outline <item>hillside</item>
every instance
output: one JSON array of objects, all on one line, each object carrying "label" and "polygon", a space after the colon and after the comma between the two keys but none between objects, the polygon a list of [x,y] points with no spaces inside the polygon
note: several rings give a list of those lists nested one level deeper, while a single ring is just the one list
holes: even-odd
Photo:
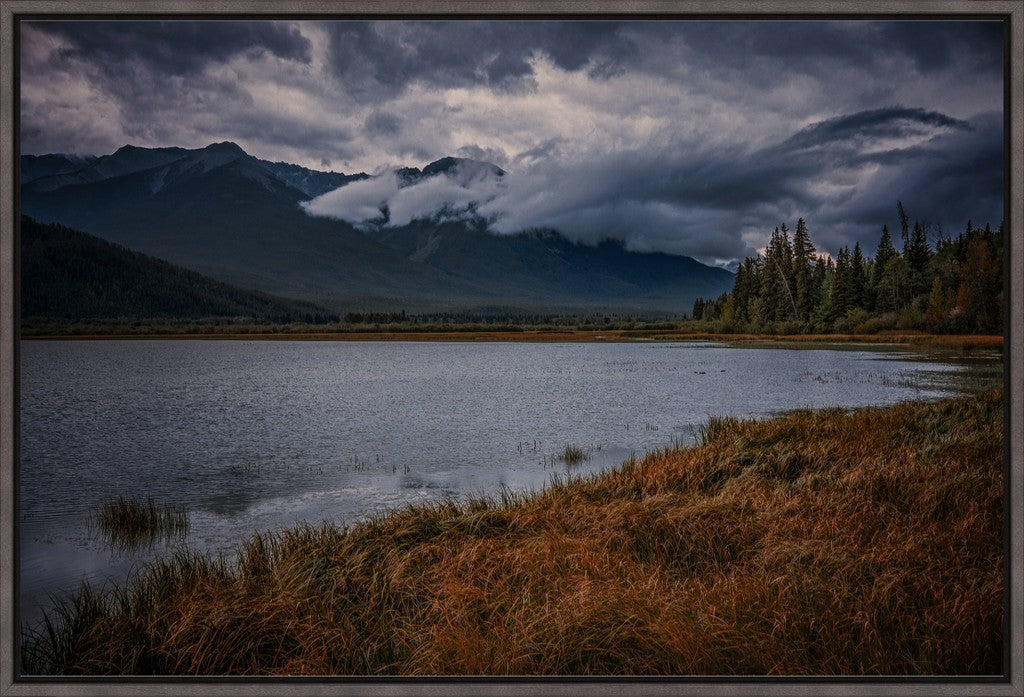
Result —
[{"label": "hillside", "polygon": [[312,304],[278,298],[237,288],[174,265],[59,225],[38,223],[30,218],[21,217],[21,314],[23,319],[160,319],[191,320],[209,318],[233,318],[269,322],[317,322],[335,318],[322,308]]}]

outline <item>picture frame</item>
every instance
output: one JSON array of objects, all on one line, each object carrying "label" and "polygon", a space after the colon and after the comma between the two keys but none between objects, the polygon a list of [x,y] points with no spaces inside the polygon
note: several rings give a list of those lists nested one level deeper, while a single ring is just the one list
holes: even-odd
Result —
[{"label": "picture frame", "polygon": [[[1024,79],[1024,4],[1010,0],[841,1],[771,0],[756,3],[737,0],[666,1],[658,0],[603,1],[469,0],[234,1],[168,0],[134,3],[123,0],[83,0],[79,1],[5,0],[0,4],[0,236],[0,524],[0,695],[297,695],[575,695],[930,695],[1011,696],[1024,692],[1024,531],[1020,524],[1024,504],[1024,281]],[[26,17],[58,16],[73,17],[282,17],[425,18],[440,17],[511,18],[521,17],[682,18],[898,18],[923,21],[940,17],[1003,17],[1007,23],[1006,68],[1006,148],[1008,248],[1005,289],[1008,297],[1004,358],[1006,406],[1006,654],[1006,675],[994,678],[949,677],[873,678],[840,676],[815,678],[721,677],[708,676],[557,678],[527,676],[380,678],[365,677],[236,679],[232,678],[27,678],[17,675],[19,631],[15,606],[17,502],[19,346],[17,206],[18,110],[17,23]]]}]

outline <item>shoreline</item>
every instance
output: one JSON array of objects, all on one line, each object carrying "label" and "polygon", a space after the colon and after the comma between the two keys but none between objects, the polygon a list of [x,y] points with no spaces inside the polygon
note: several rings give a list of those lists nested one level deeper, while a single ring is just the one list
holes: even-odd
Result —
[{"label": "shoreline", "polygon": [[644,342],[707,341],[733,343],[851,344],[898,345],[962,349],[1003,349],[1004,339],[1002,335],[966,335],[907,333],[879,334],[733,334],[657,329],[566,330],[553,328],[516,330],[388,331],[363,330],[341,331],[256,331],[248,332],[216,331],[195,331],[41,334],[20,335],[21,340],[53,341],[58,340],[120,340],[153,339],[183,340],[187,339],[273,341],[379,341],[442,342]]}]

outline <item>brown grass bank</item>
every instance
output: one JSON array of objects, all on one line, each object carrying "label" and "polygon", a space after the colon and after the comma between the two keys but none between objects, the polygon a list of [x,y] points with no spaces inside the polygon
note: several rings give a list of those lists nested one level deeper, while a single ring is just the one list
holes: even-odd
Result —
[{"label": "brown grass bank", "polygon": [[585,328],[556,325],[529,325],[489,328],[478,325],[424,326],[414,325],[187,325],[75,323],[52,323],[22,326],[21,338],[38,340],[99,339],[183,339],[325,341],[441,341],[464,342],[616,342],[639,341],[715,341],[740,343],[834,344],[888,344],[962,351],[1001,350],[1004,344],[1002,335],[973,335],[933,334],[917,331],[887,331],[870,334],[843,333],[821,334],[719,333],[688,327],[685,323],[672,327],[646,328]]},{"label": "brown grass bank", "polygon": [[982,674],[1002,672],[1003,549],[1002,398],[993,391],[972,397],[860,410],[800,411],[760,423],[713,418],[703,429],[698,447],[661,451],[586,480],[556,484],[539,494],[404,509],[345,530],[328,526],[295,528],[274,537],[254,537],[233,565],[183,555],[154,567],[131,587],[105,598],[85,590],[63,608],[65,624],[26,646],[26,668],[69,673],[128,674]]}]

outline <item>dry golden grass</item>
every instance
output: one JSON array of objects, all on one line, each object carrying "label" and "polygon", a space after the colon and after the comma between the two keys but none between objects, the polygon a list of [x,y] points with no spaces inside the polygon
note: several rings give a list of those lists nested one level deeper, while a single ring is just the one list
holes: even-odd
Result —
[{"label": "dry golden grass", "polygon": [[253,537],[232,565],[183,554],[159,565],[111,598],[83,591],[42,637],[25,645],[26,669],[74,674],[560,674],[893,675],[1001,673],[1003,649],[1003,465],[1002,398],[994,392],[940,402],[858,410],[800,411],[761,423],[715,418],[703,429],[698,447],[660,451],[584,481],[555,482],[543,493],[407,508],[347,529],[302,526],[273,537]]}]

